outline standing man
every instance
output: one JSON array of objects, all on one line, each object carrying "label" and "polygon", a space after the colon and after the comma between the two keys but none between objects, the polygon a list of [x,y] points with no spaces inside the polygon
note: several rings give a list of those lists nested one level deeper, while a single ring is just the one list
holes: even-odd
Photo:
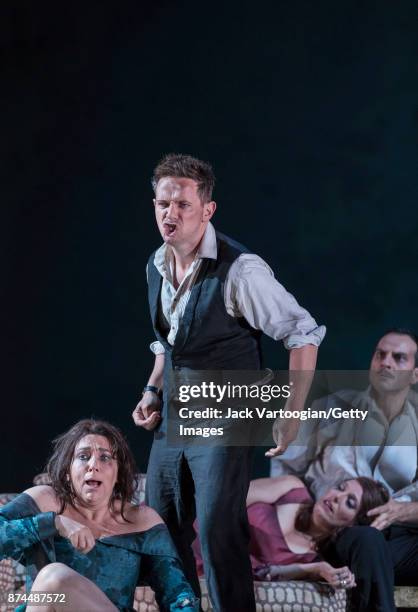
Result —
[{"label": "standing man", "polygon": [[368,411],[366,421],[353,430],[353,446],[347,446],[348,438],[341,422],[331,422],[317,432],[307,420],[299,429],[297,441],[283,455],[272,462],[272,475],[299,474],[317,498],[334,482],[363,475],[384,483],[393,496],[388,503],[368,512],[374,519],[370,527],[356,526],[345,529],[337,539],[330,561],[349,566],[356,578],[357,587],[351,594],[352,607],[360,612],[395,612],[393,585],[418,585],[418,396],[411,388],[418,380],[418,337],[407,329],[395,328],[385,333],[378,342],[371,360],[369,373],[370,387],[363,391],[345,390],[318,400],[312,406],[312,410],[328,409],[335,406],[353,407]]},{"label": "standing man", "polygon": [[[200,592],[191,545],[194,538],[193,522],[196,515],[199,523],[203,561],[212,605],[217,612],[252,612],[255,608],[251,570],[248,553],[248,527],[245,501],[250,478],[250,447],[200,446],[169,447],[166,436],[166,421],[170,399],[168,383],[172,369],[213,370],[260,370],[260,338],[262,331],[277,340],[283,339],[290,352],[289,370],[315,370],[317,348],[325,333],[325,327],[318,327],[315,321],[275,279],[271,270],[264,261],[233,240],[215,231],[210,221],[217,207],[211,196],[215,180],[211,165],[187,155],[174,154],[165,156],[155,169],[152,181],[156,220],[164,243],[149,259],[147,269],[150,311],[157,340],[151,346],[156,362],[141,399],[133,413],[134,423],[147,429],[158,427],[151,452],[147,475],[147,503],[158,511],[167,524],[185,566],[185,572],[198,596]],[[284,450],[293,434],[290,428],[277,432],[276,446],[267,453],[274,457]],[[301,387],[287,401],[287,408],[293,410],[302,408],[308,389]],[[163,388],[163,407],[159,398]]]}]

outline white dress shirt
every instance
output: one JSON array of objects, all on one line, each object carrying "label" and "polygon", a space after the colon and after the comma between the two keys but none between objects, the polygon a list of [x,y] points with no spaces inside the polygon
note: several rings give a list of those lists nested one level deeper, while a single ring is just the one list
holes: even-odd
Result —
[{"label": "white dress shirt", "polygon": [[[234,261],[229,270],[224,285],[224,302],[227,313],[236,318],[243,317],[255,329],[260,330],[275,340],[283,340],[287,349],[298,348],[310,343],[318,347],[326,333],[326,326],[318,326],[313,318],[275,278],[271,269],[263,259],[256,255],[243,253]],[[203,258],[217,259],[217,246],[215,229],[209,222],[194,259],[177,290],[173,284],[174,265],[174,257],[171,247],[164,243],[155,253],[154,264],[163,278],[161,294],[160,312],[165,326],[169,329],[167,339],[169,344],[173,344],[192,289],[198,275]],[[156,340],[150,347],[154,354],[164,353],[164,347]]]},{"label": "white dress shirt", "polygon": [[297,475],[303,478],[317,499],[340,480],[352,477],[366,476],[384,483],[391,494],[399,501],[418,500],[418,483],[414,483],[416,478],[418,465],[417,454],[418,441],[417,394],[412,391],[404,405],[402,412],[389,423],[371,396],[370,389],[363,391],[344,390],[313,402],[311,410],[326,410],[333,406],[348,406],[369,411],[365,420],[333,421],[321,421],[320,426],[316,420],[304,421],[299,428],[297,439],[282,456],[273,459],[271,465],[271,476],[279,476],[287,474]]}]

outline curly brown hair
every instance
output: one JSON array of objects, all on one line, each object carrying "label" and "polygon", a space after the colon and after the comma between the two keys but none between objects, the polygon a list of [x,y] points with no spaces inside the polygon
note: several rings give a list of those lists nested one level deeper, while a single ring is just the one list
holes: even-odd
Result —
[{"label": "curly brown hair", "polygon": [[85,436],[90,434],[104,436],[109,442],[113,457],[117,459],[118,469],[118,476],[109,503],[110,509],[115,510],[114,506],[116,499],[121,501],[121,516],[126,520],[124,515],[125,505],[131,501],[137,486],[137,470],[134,458],[125,438],[119,429],[107,422],[101,420],[85,419],[78,422],[67,431],[53,440],[53,451],[46,468],[53,489],[61,505],[60,514],[68,504],[74,505],[75,493],[69,475],[76,445]]}]

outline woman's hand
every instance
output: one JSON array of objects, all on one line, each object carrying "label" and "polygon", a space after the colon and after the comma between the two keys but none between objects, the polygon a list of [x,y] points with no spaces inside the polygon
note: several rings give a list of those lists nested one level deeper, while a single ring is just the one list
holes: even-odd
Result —
[{"label": "woman's hand", "polygon": [[348,567],[335,568],[326,562],[320,562],[315,564],[317,567],[315,572],[319,578],[323,579],[334,587],[348,589],[356,586],[355,577]]},{"label": "woman's hand", "polygon": [[72,544],[76,549],[85,554],[89,552],[95,545],[95,539],[91,530],[87,527],[68,517],[61,515],[57,515],[55,519],[55,525],[60,535],[65,538],[69,539]]}]

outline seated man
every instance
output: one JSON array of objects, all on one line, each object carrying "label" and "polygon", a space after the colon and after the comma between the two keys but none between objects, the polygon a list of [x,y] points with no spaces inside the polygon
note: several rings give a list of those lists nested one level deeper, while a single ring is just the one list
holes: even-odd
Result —
[{"label": "seated man", "polygon": [[415,483],[417,471],[418,425],[417,396],[411,387],[418,379],[418,338],[407,330],[394,329],[387,332],[379,341],[372,358],[369,374],[370,386],[366,391],[346,391],[318,400],[311,408],[338,406],[342,402],[368,411],[366,419],[360,426],[349,424],[351,439],[340,423],[323,423],[319,426],[306,420],[302,425],[296,441],[282,456],[273,460],[272,475],[291,474],[301,476],[317,498],[336,479],[360,476],[367,476],[383,482],[388,488],[392,496],[388,503],[369,511],[374,518],[370,527],[358,526],[347,528],[338,537],[329,552],[330,560],[349,566],[356,579],[357,587],[353,592],[352,602],[357,610],[394,612],[393,584],[418,585],[418,500],[418,488]]}]

